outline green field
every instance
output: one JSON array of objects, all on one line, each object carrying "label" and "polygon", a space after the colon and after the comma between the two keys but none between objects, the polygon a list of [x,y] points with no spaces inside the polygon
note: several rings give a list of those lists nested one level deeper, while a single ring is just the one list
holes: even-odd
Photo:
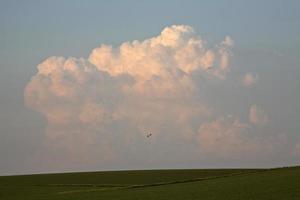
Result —
[{"label": "green field", "polygon": [[168,199],[177,200],[222,199],[228,199],[232,200],[239,199],[245,200],[250,199],[278,199],[283,200],[288,199],[300,199],[300,167],[292,167],[288,168],[268,169],[212,169],[190,170],[160,170],[138,171],[122,171],[100,172],[73,173],[12,176],[4,176],[0,177],[0,200],[18,199],[23,200],[37,200],[50,199],[57,200],[61,199],[70,200],[86,200],[103,199],[108,200],[113,199],[120,200],[124,199],[149,200],[164,200]]}]

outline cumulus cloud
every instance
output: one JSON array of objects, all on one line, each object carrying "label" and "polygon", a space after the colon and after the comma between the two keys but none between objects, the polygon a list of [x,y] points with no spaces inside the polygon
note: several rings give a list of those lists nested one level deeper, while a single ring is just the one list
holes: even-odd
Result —
[{"label": "cumulus cloud", "polygon": [[116,76],[122,74],[128,74],[135,78],[138,83],[148,81],[154,78],[159,78],[167,81],[172,78],[180,78],[181,76],[188,75],[197,70],[201,70],[211,75],[215,75],[221,78],[223,78],[229,70],[230,48],[233,44],[233,40],[229,36],[225,37],[224,41],[217,45],[211,49],[205,48],[205,42],[199,37],[195,33],[192,27],[181,25],[178,26],[174,25],[166,28],[158,36],[142,41],[125,42],[116,48],[108,45],[102,45],[98,48],[94,49],[89,57],[89,61],[95,65],[99,70],[108,72],[112,76]]},{"label": "cumulus cloud", "polygon": [[[268,138],[261,139],[251,136],[249,130],[250,124],[241,122],[237,117],[229,119],[218,116],[214,113],[214,107],[200,97],[199,77],[208,81],[213,79],[223,81],[230,71],[231,48],[235,42],[227,35],[224,40],[210,48],[206,47],[206,42],[196,34],[192,27],[184,25],[174,25],[163,29],[158,36],[141,41],[125,42],[116,47],[104,44],[92,50],[88,58],[76,58],[50,57],[37,66],[38,70],[27,85],[24,92],[25,102],[28,107],[42,114],[47,122],[44,135],[45,141],[45,162],[70,164],[68,166],[93,164],[100,166],[99,164],[128,163],[132,160],[145,161],[149,141],[145,141],[145,133],[152,132],[151,145],[156,151],[151,160],[160,159],[164,162],[166,156],[170,159],[178,160],[172,149],[172,144],[185,145],[186,149],[194,149],[188,153],[197,152],[203,155],[218,155],[224,157],[254,154],[260,151],[270,152],[273,147]],[[252,106],[250,110],[249,119],[252,124],[265,124],[268,120],[267,115],[258,106]]]},{"label": "cumulus cloud", "polygon": [[252,73],[248,73],[244,76],[243,81],[243,85],[247,87],[249,87],[257,83],[259,78],[258,75],[253,75]]},{"label": "cumulus cloud", "polygon": [[192,27],[183,25],[175,26],[167,27],[158,36],[142,41],[125,42],[118,47],[114,48],[108,45],[102,45],[98,48],[94,49],[88,59],[76,58],[51,57],[38,65],[38,71],[36,75],[32,77],[25,90],[25,100],[27,106],[44,114],[49,123],[67,123],[71,121],[77,120],[81,123],[88,123],[91,121],[101,122],[119,115],[117,110],[123,110],[119,106],[132,96],[136,96],[136,100],[146,96],[152,99],[158,99],[158,105],[165,99],[183,99],[193,97],[195,86],[191,76],[192,71],[200,70],[208,76],[214,76],[218,78],[225,76],[228,70],[228,66],[230,50],[229,47],[233,45],[232,39],[228,37],[213,49],[209,49],[205,48],[204,43],[195,33]]},{"label": "cumulus cloud", "polygon": [[[49,152],[54,149],[61,149],[60,156],[65,151],[69,158],[72,153],[74,158],[80,162],[81,158],[77,156],[86,151],[90,151],[101,157],[109,155],[118,148],[122,148],[120,142],[126,143],[135,141],[139,134],[143,135],[146,131],[154,131],[156,135],[162,134],[164,126],[168,126],[174,132],[172,136],[184,134],[186,138],[190,137],[195,121],[210,115],[210,107],[203,104],[196,94],[197,86],[191,75],[196,71],[209,78],[224,79],[229,70],[230,48],[233,44],[232,39],[228,36],[219,44],[211,48],[205,47],[205,43],[194,31],[192,27],[183,25],[166,27],[158,36],[142,41],[125,42],[116,48],[109,45],[102,45],[92,51],[88,59],[76,58],[50,57],[37,66],[38,72],[31,79],[24,92],[26,106],[41,113],[47,119],[47,126],[45,132],[45,138]],[[108,153],[107,146],[116,148]]]},{"label": "cumulus cloud", "polygon": [[249,120],[252,124],[257,125],[264,125],[269,121],[268,116],[263,109],[256,105],[252,105],[250,108],[249,115]]}]

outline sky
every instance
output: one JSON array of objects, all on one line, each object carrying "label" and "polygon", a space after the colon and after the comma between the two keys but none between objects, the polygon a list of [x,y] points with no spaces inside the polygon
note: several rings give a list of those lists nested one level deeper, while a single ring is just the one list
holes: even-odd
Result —
[{"label": "sky", "polygon": [[[0,175],[78,171],[118,170],[124,169],[198,168],[259,167],[300,165],[300,58],[300,1],[267,0],[261,1],[220,0],[206,1],[143,1],[139,0],[113,1],[73,0],[33,1],[0,0]],[[146,137],[151,132],[151,137]]]}]

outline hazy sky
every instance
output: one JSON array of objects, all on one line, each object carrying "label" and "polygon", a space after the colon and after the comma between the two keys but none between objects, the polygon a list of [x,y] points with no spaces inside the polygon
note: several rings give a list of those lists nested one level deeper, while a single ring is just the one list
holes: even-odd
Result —
[{"label": "hazy sky", "polygon": [[[68,171],[111,170],[120,169],[238,167],[268,167],[300,164],[300,24],[299,1],[270,0],[258,1],[225,0],[221,1],[90,1],[72,0],[30,1],[0,0],[0,175],[11,174]],[[145,136],[150,132],[154,134],[149,138]]]}]

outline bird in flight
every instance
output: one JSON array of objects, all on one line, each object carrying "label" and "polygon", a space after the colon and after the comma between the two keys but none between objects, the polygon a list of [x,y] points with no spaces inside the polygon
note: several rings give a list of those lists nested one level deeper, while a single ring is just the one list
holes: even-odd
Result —
[{"label": "bird in flight", "polygon": [[152,133],[149,133],[145,136],[148,138],[152,136]]}]

